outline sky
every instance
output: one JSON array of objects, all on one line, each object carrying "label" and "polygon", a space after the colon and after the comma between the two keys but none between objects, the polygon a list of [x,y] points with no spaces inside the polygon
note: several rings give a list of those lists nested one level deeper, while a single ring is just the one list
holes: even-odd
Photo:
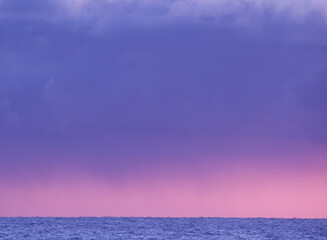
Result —
[{"label": "sky", "polygon": [[271,217],[327,218],[327,4],[324,0],[32,0],[0,0],[0,216],[140,216],[163,217]]}]

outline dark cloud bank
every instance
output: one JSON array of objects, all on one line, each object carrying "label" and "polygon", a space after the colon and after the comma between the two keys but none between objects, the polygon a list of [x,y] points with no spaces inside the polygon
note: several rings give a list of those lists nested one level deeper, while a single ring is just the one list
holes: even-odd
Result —
[{"label": "dark cloud bank", "polygon": [[326,18],[318,11],[309,11],[300,17],[285,10],[281,12],[268,7],[263,11],[250,4],[222,11],[215,15],[215,10],[199,14],[182,9],[175,16],[170,10],[172,2],[162,3],[99,1],[71,9],[52,1],[1,1],[0,9],[0,167],[9,176],[32,174],[77,166],[92,171],[105,171],[109,175],[122,174],[139,167],[151,172],[151,166],[172,165],[182,168],[191,161],[187,154],[211,152],[218,154],[234,151],[232,145],[240,139],[252,139],[255,145],[266,149],[285,141],[299,141],[326,147],[327,135],[327,41]]}]

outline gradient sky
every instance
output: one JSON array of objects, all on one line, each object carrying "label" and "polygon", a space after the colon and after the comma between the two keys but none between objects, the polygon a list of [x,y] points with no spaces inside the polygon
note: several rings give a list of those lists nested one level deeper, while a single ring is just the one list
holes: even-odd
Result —
[{"label": "gradient sky", "polygon": [[327,218],[327,4],[325,0],[92,0],[0,0],[0,216],[171,216],[278,217]]}]

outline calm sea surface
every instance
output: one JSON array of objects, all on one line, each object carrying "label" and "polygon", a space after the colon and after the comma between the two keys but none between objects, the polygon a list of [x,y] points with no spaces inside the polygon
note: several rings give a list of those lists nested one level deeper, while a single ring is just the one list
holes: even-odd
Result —
[{"label": "calm sea surface", "polygon": [[103,218],[0,218],[0,239],[76,239],[95,239],[99,240],[104,239],[122,240],[143,239],[153,240],[158,239],[183,239],[187,240],[196,239],[299,239],[327,239],[327,219],[273,219],[257,218],[249,219],[227,218],[108,218]]}]

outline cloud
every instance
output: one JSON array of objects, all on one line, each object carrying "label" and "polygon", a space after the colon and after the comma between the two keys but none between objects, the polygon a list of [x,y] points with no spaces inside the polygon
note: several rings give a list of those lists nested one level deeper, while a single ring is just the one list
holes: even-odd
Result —
[{"label": "cloud", "polygon": [[[224,151],[238,151],[247,154],[261,148],[269,155],[277,144],[278,151],[284,151],[280,143],[298,142],[325,146],[327,133],[326,126],[326,88],[327,58],[325,38],[326,34],[324,16],[325,3],[321,1],[251,1],[100,1],[45,1],[41,4],[34,0],[27,7],[19,1],[1,2],[0,11],[0,136],[0,149],[7,149],[6,160],[2,160],[3,166],[14,166],[25,163],[30,172],[40,172],[57,162],[58,172],[67,166],[85,168],[92,172],[106,172],[109,168],[112,175],[117,176],[134,168],[150,173],[150,165],[157,170],[163,166],[188,167],[192,155],[199,153],[207,157],[204,162],[224,162]],[[241,151],[243,142],[249,149]],[[288,151],[296,151],[296,147],[290,147]],[[32,169],[40,163],[39,170]]]},{"label": "cloud", "polygon": [[279,0],[275,1],[269,0],[209,0],[205,1],[197,0],[156,0],[152,1],[146,0],[44,0],[46,1],[32,0],[28,4],[17,0],[9,1],[0,1],[0,16],[5,17],[17,18],[46,19],[52,21],[63,21],[70,20],[82,22],[86,24],[91,24],[94,28],[111,27],[118,23],[152,25],[160,24],[184,20],[203,21],[212,21],[221,24],[227,24],[225,23],[240,25],[245,24],[249,25],[258,24],[261,20],[269,15],[274,18],[286,17],[295,21],[305,21],[309,15],[319,15],[323,17],[324,21],[327,14],[327,3],[323,0]]},{"label": "cloud", "polygon": [[288,14],[287,15],[294,20],[304,20],[308,15],[315,14],[320,14],[326,17],[327,11],[327,5],[325,1],[321,0],[285,0],[287,1],[279,0],[275,1],[267,0],[210,0],[206,1],[194,0],[171,0],[167,1],[159,0],[152,1],[142,0],[100,0],[96,1],[88,0],[72,0],[68,1],[57,1],[57,3],[67,9],[69,16],[83,18],[91,16],[95,16],[109,21],[118,16],[124,17],[133,21],[140,22],[146,22],[150,25],[150,21],[170,20],[174,20],[182,18],[191,19],[211,19],[220,22],[224,22],[228,17],[233,19],[236,23],[252,22],[254,15],[259,15],[256,17],[261,17],[268,13],[276,16]]},{"label": "cloud", "polygon": [[[65,1],[71,8],[100,16],[104,25],[94,32],[94,20],[54,22],[50,21],[36,22],[32,19],[21,22],[20,15],[5,24],[3,30],[2,49],[4,54],[1,60],[6,69],[2,71],[2,93],[12,104],[12,108],[22,116],[27,129],[41,125],[45,129],[60,120],[62,126],[102,129],[106,131],[121,129],[128,131],[150,131],[225,134],[248,132],[260,133],[270,131],[268,126],[275,125],[277,132],[290,131],[303,131],[302,124],[311,125],[310,121],[293,126],[291,122],[305,121],[299,118],[303,91],[298,89],[304,84],[310,85],[325,72],[326,56],[323,43],[324,32],[318,19],[308,17],[304,23],[297,23],[284,16],[265,15],[263,9],[287,9],[287,3],[268,3],[261,1],[191,1],[122,1]],[[243,15],[253,16],[263,27],[255,29],[247,25],[236,26],[227,20],[223,24],[213,25],[209,15],[221,10],[218,18],[222,21],[224,15],[231,14],[234,20]],[[151,25],[153,18],[176,19],[169,25]],[[20,4],[4,5],[3,11],[21,12]],[[40,6],[33,2],[33,6],[23,11],[34,13],[34,8],[49,9],[49,5]],[[135,18],[147,22],[151,26],[132,25]],[[296,9],[308,4],[314,9],[318,2],[309,3],[302,1]],[[107,19],[111,27],[106,29]],[[49,78],[57,79],[55,84]],[[89,15],[81,14],[80,19]],[[64,3],[48,1],[52,4]],[[312,111],[307,107],[305,111]]]}]

